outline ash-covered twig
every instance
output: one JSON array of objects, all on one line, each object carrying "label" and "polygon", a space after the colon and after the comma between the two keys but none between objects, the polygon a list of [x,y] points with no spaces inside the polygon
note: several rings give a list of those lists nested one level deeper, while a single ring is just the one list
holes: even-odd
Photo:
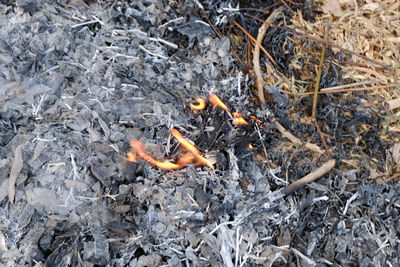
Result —
[{"label": "ash-covered twig", "polygon": [[[257,39],[257,41],[253,51],[253,62],[254,72],[256,76],[256,82],[258,90],[258,96],[261,102],[265,104],[264,89],[264,80],[263,80],[261,68],[260,63],[260,50],[262,41],[266,33],[266,32],[273,21],[279,16],[283,9],[282,6],[281,8],[275,9],[271,15],[266,19],[259,29]],[[275,63],[271,56],[269,54],[265,54],[270,58],[271,61]]]}]

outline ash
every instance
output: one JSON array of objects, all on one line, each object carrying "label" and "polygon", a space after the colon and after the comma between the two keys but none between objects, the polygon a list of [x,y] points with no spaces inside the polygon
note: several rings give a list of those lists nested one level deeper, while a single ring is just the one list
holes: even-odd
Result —
[{"label": "ash", "polygon": [[[389,161],[391,143],[381,140],[377,132],[380,126],[379,112],[362,104],[363,94],[351,99],[332,96],[323,98],[319,109],[330,146],[336,146],[336,159],[348,159],[355,146],[351,139],[361,131],[367,147],[359,153],[366,157],[351,169],[344,163],[319,180],[278,201],[264,203],[269,194],[308,174],[327,158],[292,144],[268,123],[274,115],[287,128],[299,135],[304,140],[319,140],[316,128],[288,115],[303,113],[310,100],[298,101],[283,96],[274,88],[278,103],[260,107],[254,100],[253,78],[229,51],[236,46],[224,28],[229,27],[229,17],[239,18],[236,1],[155,1],[147,0],[125,1],[41,1],[19,0],[0,2],[0,263],[5,266],[277,266],[285,264],[302,266],[327,265],[398,266],[400,225],[397,219],[400,211],[399,186],[394,184],[377,184],[370,180],[367,158],[372,158],[378,172]],[[161,170],[143,161],[133,163],[126,160],[130,138],[146,143],[147,152],[159,159],[176,158],[178,143],[169,136],[173,126],[197,145],[204,156],[214,161],[215,169],[191,166],[175,171]],[[210,107],[194,114],[187,106],[196,97],[206,98],[213,93],[218,94],[232,109],[246,116],[255,115],[266,123],[261,127],[235,127],[228,113]],[[373,128],[361,130],[361,123],[374,120]],[[214,27],[223,32],[220,37]]]}]

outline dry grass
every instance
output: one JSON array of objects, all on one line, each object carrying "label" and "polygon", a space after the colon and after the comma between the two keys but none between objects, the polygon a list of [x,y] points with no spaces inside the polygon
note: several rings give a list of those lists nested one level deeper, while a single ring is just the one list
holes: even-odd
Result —
[{"label": "dry grass", "polygon": [[[371,61],[352,55],[352,63],[346,63],[342,70],[345,78],[352,82],[357,82],[369,80],[378,80],[377,85],[390,84],[398,84],[400,79],[400,2],[396,0],[384,0],[380,1],[364,0],[316,0],[319,10],[323,12],[316,17],[316,21],[312,23],[304,20],[301,12],[296,13],[291,22],[296,29],[308,34],[322,39],[324,30],[327,25],[330,25],[330,30],[328,38],[329,42],[335,45],[355,52],[392,68],[386,69]],[[336,53],[341,49],[330,47]],[[399,90],[391,90],[391,94],[393,93],[398,94]]]}]

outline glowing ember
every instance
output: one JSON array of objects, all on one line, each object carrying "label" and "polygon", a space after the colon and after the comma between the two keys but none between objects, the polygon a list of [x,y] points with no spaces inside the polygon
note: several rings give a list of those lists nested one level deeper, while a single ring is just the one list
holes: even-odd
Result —
[{"label": "glowing ember", "polygon": [[228,112],[230,112],[230,110],[222,101],[216,94],[213,94],[209,96],[209,99],[212,106],[219,107]]},{"label": "glowing ember", "polygon": [[236,112],[232,112],[233,117],[234,115],[234,120],[233,118],[232,124],[236,125],[237,126],[242,126],[246,125],[246,126],[250,125],[249,122],[247,122],[243,115],[240,114]]},{"label": "glowing ember", "polygon": [[206,100],[199,97],[195,98],[195,99],[197,103],[196,104],[190,103],[190,107],[193,111],[204,110],[206,107]]},{"label": "glowing ember", "polygon": [[131,140],[130,143],[132,151],[127,153],[127,160],[131,162],[135,162],[139,159],[145,160],[151,164],[165,170],[174,170],[182,168],[191,164],[195,164],[197,166],[205,165],[211,168],[215,167],[205,158],[201,154],[198,149],[187,140],[183,136],[178,130],[172,128],[171,132],[173,136],[177,138],[180,143],[182,147],[188,151],[188,153],[183,155],[178,159],[177,163],[173,163],[168,161],[159,161],[155,159],[151,156],[145,151],[145,145],[141,142],[137,140]]}]

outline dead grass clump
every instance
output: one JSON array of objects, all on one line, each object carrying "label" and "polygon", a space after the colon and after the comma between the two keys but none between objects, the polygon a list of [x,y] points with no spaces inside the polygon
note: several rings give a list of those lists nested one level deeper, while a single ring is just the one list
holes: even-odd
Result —
[{"label": "dead grass clump", "polygon": [[[330,25],[328,41],[338,47],[331,47],[334,53],[339,52],[339,47],[356,52],[365,57],[363,58],[354,54],[351,57],[351,62],[337,62],[344,65],[342,69],[343,78],[356,82],[368,80],[378,80],[379,84],[395,84],[399,82],[400,74],[400,2],[396,0],[384,0],[380,1],[362,0],[315,0],[319,10],[323,12],[316,17],[316,21],[312,23],[304,20],[300,11],[292,18],[292,24],[299,30],[305,33],[322,39],[326,25]],[[365,56],[373,60],[373,61],[366,60]],[[384,66],[391,66],[386,68]]]}]

